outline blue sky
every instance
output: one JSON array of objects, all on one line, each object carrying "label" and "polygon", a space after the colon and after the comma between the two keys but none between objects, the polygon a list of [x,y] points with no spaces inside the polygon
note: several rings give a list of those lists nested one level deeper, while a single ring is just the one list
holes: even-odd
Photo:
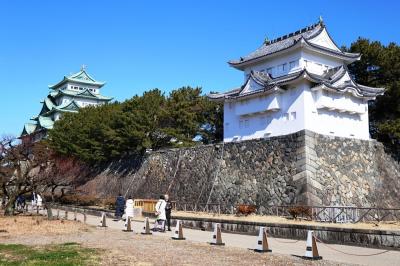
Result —
[{"label": "blue sky", "polygon": [[64,75],[79,71],[81,65],[85,64],[89,73],[97,79],[107,82],[102,93],[121,101],[149,89],[158,88],[166,92],[186,85],[203,87],[203,92],[222,91],[241,85],[243,78],[241,72],[229,67],[226,61],[245,55],[258,47],[267,36],[272,39],[314,23],[322,15],[330,33],[338,45],[349,45],[360,36],[387,43],[392,41],[400,44],[400,20],[398,12],[400,5],[398,1],[215,1],[93,1],[44,1],[0,0],[0,89],[1,93],[0,134],[19,134],[25,122],[40,111],[40,102],[48,93],[48,85],[58,82]]}]

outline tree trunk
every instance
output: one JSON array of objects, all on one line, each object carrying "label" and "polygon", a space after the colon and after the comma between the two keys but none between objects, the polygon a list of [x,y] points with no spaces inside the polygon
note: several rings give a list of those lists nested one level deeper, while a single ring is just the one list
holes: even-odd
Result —
[{"label": "tree trunk", "polygon": [[13,216],[15,211],[16,197],[17,196],[13,195],[9,197],[8,201],[5,206],[5,213],[3,213],[7,216]]},{"label": "tree trunk", "polygon": [[45,207],[47,212],[47,216],[48,220],[52,220],[53,218],[52,208],[52,204],[48,202],[45,202],[44,207]]},{"label": "tree trunk", "polygon": [[51,190],[51,196],[52,202],[55,202],[55,190],[57,187],[58,186],[53,186]]}]

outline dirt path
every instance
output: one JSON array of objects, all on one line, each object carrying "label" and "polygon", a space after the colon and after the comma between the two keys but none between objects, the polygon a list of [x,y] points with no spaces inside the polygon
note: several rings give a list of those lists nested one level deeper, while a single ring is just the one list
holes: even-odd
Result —
[{"label": "dirt path", "polygon": [[[219,247],[211,246],[206,243],[199,243],[188,241],[175,241],[164,236],[145,236],[140,234],[126,233],[116,229],[100,229],[92,226],[85,226],[78,222],[66,221],[41,221],[37,225],[35,219],[28,218],[17,222],[11,221],[7,221],[8,226],[4,226],[5,219],[0,220],[0,225],[6,232],[12,232],[13,228],[19,228],[19,232],[11,234],[2,232],[0,235],[0,243],[7,243],[33,245],[39,245],[56,244],[70,242],[74,242],[79,243],[86,247],[101,249],[101,265],[230,265],[338,265],[340,264],[327,261],[309,262],[287,255],[268,253],[261,254],[241,248],[229,247]],[[26,229],[20,224],[27,224]],[[51,231],[47,230],[51,226]],[[60,230],[56,230],[59,226]]]},{"label": "dirt path", "polygon": [[22,236],[11,237],[2,242],[9,243],[16,243],[30,245],[37,245],[56,244],[70,242],[76,242],[81,244],[86,247],[102,249],[102,265],[228,265],[304,265],[339,265],[339,264],[326,261],[313,262],[305,261],[294,257],[278,254],[260,254],[252,251],[239,248],[227,247],[219,247],[211,246],[206,243],[198,243],[187,241],[176,241],[158,236],[144,236],[139,234],[127,233],[117,230],[92,228],[87,232],[82,232],[69,234],[46,236]]}]

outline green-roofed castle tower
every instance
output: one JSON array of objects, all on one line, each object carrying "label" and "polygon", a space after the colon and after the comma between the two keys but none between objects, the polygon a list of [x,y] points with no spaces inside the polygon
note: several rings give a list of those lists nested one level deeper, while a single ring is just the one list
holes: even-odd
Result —
[{"label": "green-roofed castle tower", "polygon": [[40,113],[35,117],[31,118],[32,122],[25,124],[22,132],[20,138],[24,142],[35,142],[45,138],[47,134],[47,130],[52,129],[54,122],[61,118],[62,114],[65,112],[77,112],[81,108],[89,106],[97,106],[108,102],[112,100],[112,98],[101,95],[101,89],[106,83],[97,81],[87,73],[84,66],[83,66],[79,72],[64,77],[61,81],[54,85],[49,86],[50,91],[46,98],[42,102],[41,100],[42,106]]}]

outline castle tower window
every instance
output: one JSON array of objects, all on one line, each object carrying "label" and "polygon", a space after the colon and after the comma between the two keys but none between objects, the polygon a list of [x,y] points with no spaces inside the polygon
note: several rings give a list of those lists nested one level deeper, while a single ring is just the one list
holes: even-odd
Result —
[{"label": "castle tower window", "polygon": [[285,113],[283,117],[285,121],[288,121],[289,119],[289,113]]}]

